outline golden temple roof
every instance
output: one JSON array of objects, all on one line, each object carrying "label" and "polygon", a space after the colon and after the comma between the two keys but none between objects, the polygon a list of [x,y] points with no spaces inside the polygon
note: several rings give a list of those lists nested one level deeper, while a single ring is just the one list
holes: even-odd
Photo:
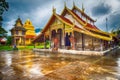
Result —
[{"label": "golden temple roof", "polygon": [[26,35],[32,35],[36,36],[35,30],[33,24],[32,26],[32,21],[31,23],[30,19],[27,19],[24,24],[24,28],[28,31],[26,31]]},{"label": "golden temple roof", "polygon": [[18,19],[16,21],[14,27],[9,31],[17,31],[15,30],[20,31],[26,31],[26,29],[24,28],[21,20],[19,16]]},{"label": "golden temple roof", "polygon": [[14,26],[20,27],[24,27],[23,26],[22,22],[19,16],[17,20],[16,21],[16,22]]},{"label": "golden temple roof", "polygon": [[[45,34],[45,31],[47,31],[52,23],[56,18],[62,22],[63,23],[72,27],[73,27],[73,30],[78,32],[83,33],[90,36],[95,37],[100,39],[109,41],[112,40],[113,36],[113,35],[107,32],[105,32],[97,28],[95,25],[91,24],[84,20],[76,14],[73,10],[76,9],[81,13],[84,13],[83,15],[87,17],[87,18],[93,22],[95,22],[95,21],[81,10],[77,7],[74,5],[73,9],[71,10],[66,7],[66,3],[64,9],[65,10],[63,10],[61,15],[56,14],[56,10],[54,7],[53,13],[51,17],[46,25],[42,31],[41,34],[38,35],[34,40],[34,42],[40,37],[44,34]],[[66,13],[69,13],[77,22],[78,20],[78,23],[82,25],[82,28],[81,28],[77,25],[72,22],[67,18],[65,16]]]}]

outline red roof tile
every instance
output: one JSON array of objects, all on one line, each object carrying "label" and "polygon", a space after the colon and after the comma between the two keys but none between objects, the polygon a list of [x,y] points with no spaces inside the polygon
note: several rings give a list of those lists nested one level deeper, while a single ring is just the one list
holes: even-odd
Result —
[{"label": "red roof tile", "polygon": [[73,24],[70,20],[62,16],[57,14],[57,16],[58,16],[63,20],[68,23]]},{"label": "red roof tile", "polygon": [[26,35],[26,38],[35,38],[35,36],[33,35]]},{"label": "red roof tile", "polygon": [[87,27],[94,29],[99,30],[95,25],[90,25],[92,24],[87,23]]},{"label": "red roof tile", "polygon": [[8,41],[3,39],[5,38],[0,38],[0,42],[5,42]]}]

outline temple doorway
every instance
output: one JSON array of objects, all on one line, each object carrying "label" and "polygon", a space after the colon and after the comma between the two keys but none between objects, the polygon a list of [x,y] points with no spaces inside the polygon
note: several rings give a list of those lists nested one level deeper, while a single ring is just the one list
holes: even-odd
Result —
[{"label": "temple doorway", "polygon": [[65,39],[65,47],[68,49],[70,49],[71,45],[70,38],[70,34],[69,36],[67,32],[66,34]]},{"label": "temple doorway", "polygon": [[57,47],[58,48],[62,48],[62,29],[58,29],[56,33],[56,30],[53,30],[51,36],[52,40],[51,45],[52,48]]},{"label": "temple doorway", "polygon": [[16,45],[19,45],[19,39],[16,39]]},{"label": "temple doorway", "polygon": [[62,29],[58,29],[57,34],[56,38],[57,36],[59,43],[59,48],[62,48]]},{"label": "temple doorway", "polygon": [[54,48],[52,49],[57,48],[58,48],[58,41],[56,36],[57,36],[56,30],[52,30],[51,37],[52,41],[51,39],[51,48]]}]

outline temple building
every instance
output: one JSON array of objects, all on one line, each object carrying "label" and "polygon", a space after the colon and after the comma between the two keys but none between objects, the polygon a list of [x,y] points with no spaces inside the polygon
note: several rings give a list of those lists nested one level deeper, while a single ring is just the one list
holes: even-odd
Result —
[{"label": "temple building", "polygon": [[14,26],[10,31],[11,31],[12,38],[13,40],[12,44],[15,45],[25,45],[25,36],[26,30],[23,26],[22,22],[20,18],[19,17],[16,21],[15,25]]},{"label": "temple building", "polygon": [[35,32],[34,26],[33,26],[31,21],[29,19],[27,20],[26,21],[24,25],[19,17],[16,21],[16,22],[14,26],[10,31],[11,31],[11,33],[13,40],[13,45],[21,46],[22,45],[27,45],[32,44],[32,41],[36,35]]},{"label": "temple building", "polygon": [[32,23],[29,19],[27,20],[26,20],[23,26],[26,30],[25,39],[26,37],[25,41],[26,46],[27,45],[31,44],[36,35],[34,27],[32,24]]},{"label": "temple building", "polygon": [[54,7],[53,9],[53,13],[47,24],[45,26],[39,35],[35,38],[33,42],[36,43],[44,43],[45,46],[46,41],[50,41],[50,48],[68,49],[83,50],[90,50],[95,51],[106,50],[109,46],[110,48],[110,44],[113,44],[113,37],[116,36],[110,33],[106,32],[105,32],[101,30],[97,27],[95,25],[96,20],[93,19],[85,13],[85,10],[82,5],[82,9],[79,9],[74,3],[72,9],[67,8],[66,3],[64,7],[64,8],[61,14],[60,15],[56,13],[56,9]]}]

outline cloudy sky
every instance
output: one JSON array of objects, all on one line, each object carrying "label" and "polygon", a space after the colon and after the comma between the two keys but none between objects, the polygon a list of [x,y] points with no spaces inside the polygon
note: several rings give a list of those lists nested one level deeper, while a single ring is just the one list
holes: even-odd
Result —
[{"label": "cloudy sky", "polygon": [[[15,23],[15,21],[18,17],[19,15],[22,20],[23,24],[25,21],[25,20],[30,19],[35,27],[36,29],[43,28],[50,18],[50,17],[52,14],[52,10],[53,6],[55,7],[58,14],[62,14],[61,13],[64,7],[64,2],[66,2],[67,7],[71,9],[73,5],[73,1],[76,3],[74,4],[80,8],[82,7],[82,3],[84,4],[85,12],[95,20],[97,20],[97,22],[95,24],[97,27],[103,30],[106,30],[106,17],[108,20],[107,22],[109,31],[111,31],[113,28],[116,29],[120,26],[120,0],[6,0],[9,4],[9,10],[6,12],[4,12],[3,17],[4,21],[3,22],[3,27],[8,31],[12,28]],[[10,33],[11,32],[7,33],[10,34]]]}]

